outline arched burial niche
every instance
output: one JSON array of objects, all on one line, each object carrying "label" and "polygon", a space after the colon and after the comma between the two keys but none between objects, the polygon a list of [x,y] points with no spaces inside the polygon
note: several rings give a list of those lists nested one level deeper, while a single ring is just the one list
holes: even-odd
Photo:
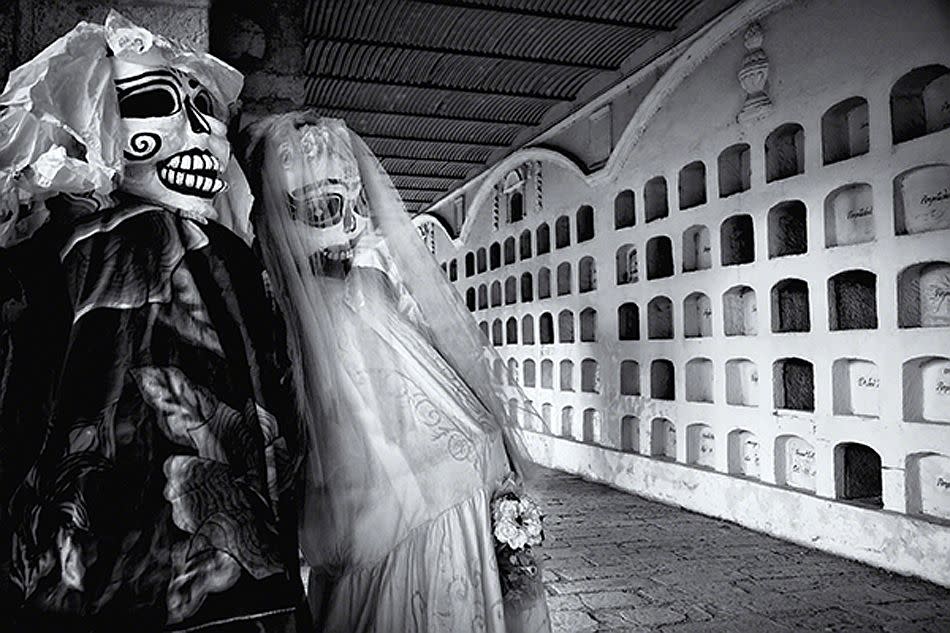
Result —
[{"label": "arched burial niche", "polygon": [[526,272],[521,275],[520,281],[521,299],[522,303],[528,303],[533,301],[533,292],[534,282],[530,272]]},{"label": "arched burial niche", "polygon": [[730,146],[721,152],[718,158],[718,170],[719,196],[723,198],[748,190],[751,183],[750,146],[744,142]]},{"label": "arched burial niche", "polygon": [[950,423],[950,358],[941,356],[926,356],[911,359],[904,362],[902,369],[903,381],[903,408],[905,421],[918,422],[935,422]]},{"label": "arched burial niche", "polygon": [[650,435],[650,456],[665,458],[672,460],[676,460],[676,431],[674,423],[666,418],[658,417],[651,420]]},{"label": "arched burial niche", "polygon": [[472,312],[476,311],[476,289],[473,287],[467,289],[466,294],[466,305],[469,311]]},{"label": "arched burial niche", "polygon": [[950,101],[950,69],[942,65],[934,64],[913,69],[896,81],[890,92],[892,139],[895,144],[907,141],[950,127],[950,110],[947,106]]},{"label": "arched burial niche", "polygon": [[628,302],[621,305],[618,309],[618,338],[622,341],[635,341],[640,340],[639,308],[634,302]]},{"label": "arched burial niche", "polygon": [[738,265],[754,262],[755,257],[755,251],[754,230],[752,217],[747,214],[736,214],[723,221],[720,228],[720,246],[721,262],[723,266]]},{"label": "arched burial niche", "polygon": [[859,329],[874,329],[878,328],[876,289],[876,274],[863,270],[848,270],[834,275],[828,281],[829,329],[833,331]]},{"label": "arched burial niche", "polygon": [[504,264],[509,265],[515,263],[516,257],[516,245],[515,238],[510,236],[504,240],[504,246],[503,250],[504,254]]},{"label": "arched burial niche", "polygon": [[573,373],[574,365],[571,360],[562,360],[559,364],[559,386],[561,391],[574,391],[573,380]]},{"label": "arched burial niche", "polygon": [[516,345],[518,341],[517,334],[518,336],[518,320],[514,317],[509,317],[506,322],[506,344],[511,345]]},{"label": "arched burial niche", "polygon": [[775,409],[807,411],[814,411],[814,372],[812,363],[804,359],[791,357],[778,359],[773,364],[773,402]]},{"label": "arched burial niche", "polygon": [[449,265],[449,281],[454,282],[458,280],[458,263],[457,259],[453,259]]},{"label": "arched burial niche", "polygon": [[804,132],[802,126],[796,123],[786,123],[769,134],[765,141],[766,182],[771,182],[804,173]]},{"label": "arched burial niche", "polygon": [[475,253],[470,252],[465,255],[465,274],[466,278],[475,275]]},{"label": "arched burial niche", "polygon": [[648,305],[648,338],[652,340],[661,339],[673,339],[673,315],[672,302],[668,297],[662,296],[658,296],[651,300]]},{"label": "arched burial niche", "polygon": [[502,305],[502,287],[500,281],[497,280],[491,283],[490,289],[491,303],[491,307],[498,307]]},{"label": "arched burial niche", "polygon": [[590,256],[585,256],[578,262],[578,293],[584,293],[596,290],[597,286],[597,280],[596,263],[594,258]]},{"label": "arched burial niche", "polygon": [[908,513],[950,520],[950,456],[936,453],[919,453],[908,456],[906,464],[906,492]]},{"label": "arched burial niche", "polygon": [[573,343],[575,339],[574,330],[574,316],[572,311],[568,310],[562,310],[558,316],[558,343]]},{"label": "arched burial niche", "polygon": [[549,358],[541,361],[541,389],[553,389],[553,362]]},{"label": "arched burial niche", "polygon": [[654,399],[665,400],[675,400],[675,395],[674,370],[672,361],[665,359],[656,359],[651,362],[650,371],[650,376],[651,390],[650,397]]},{"label": "arched burial niche", "polygon": [[638,416],[626,415],[621,418],[621,442],[620,447],[623,452],[640,453],[639,420]]},{"label": "arched burial niche", "polygon": [[694,292],[686,296],[683,302],[684,318],[684,336],[688,338],[705,337],[712,336],[712,309],[709,297],[702,292]]},{"label": "arched burial niche", "polygon": [[518,285],[518,280],[512,276],[507,278],[504,285],[505,305],[511,305],[517,303]]},{"label": "arched burial niche", "polygon": [[640,378],[639,365],[636,361],[630,360],[623,360],[620,366],[620,395],[640,396]]},{"label": "arched burial niche", "polygon": [[573,438],[573,407],[567,406],[561,410],[561,423],[560,436],[567,438]]},{"label": "arched burial niche", "polygon": [[855,358],[842,358],[834,361],[832,368],[832,387],[833,413],[837,415],[879,416],[879,393],[880,379],[877,365],[871,361]]},{"label": "arched burial niche", "polygon": [[644,187],[644,193],[645,221],[648,223],[661,218],[667,217],[669,212],[667,186],[665,178],[661,176],[657,176],[647,181]]},{"label": "arched burial niche", "polygon": [[870,242],[875,240],[873,197],[871,185],[865,183],[855,183],[838,188],[829,194],[825,201],[825,246],[831,247]]},{"label": "arched burial niche", "polygon": [[500,319],[495,319],[492,323],[492,344],[495,346],[499,346],[503,345],[503,325]]},{"label": "arched burial niche", "polygon": [[950,228],[950,164],[933,164],[919,167],[903,172],[894,179],[894,197],[895,231],[898,235],[919,233]]},{"label": "arched burial niche", "polygon": [[631,244],[624,244],[616,252],[616,281],[617,285],[623,285],[637,282],[639,277],[638,272],[637,251],[636,247]]},{"label": "arched burial niche", "polygon": [[757,312],[755,291],[749,286],[739,285],[731,288],[723,294],[723,308],[724,332],[726,336],[753,336],[757,334]]},{"label": "arched burial niche", "polygon": [[809,295],[807,283],[799,279],[784,279],[774,285],[771,292],[772,306],[772,331],[777,333],[796,332],[808,332],[810,328]]},{"label": "arched burial niche", "polygon": [[686,363],[685,379],[686,395],[687,402],[700,402],[713,403],[713,365],[711,360],[707,358],[694,358]]},{"label": "arched burial niche", "polygon": [[531,314],[524,316],[522,320],[522,345],[535,345],[534,320]]},{"label": "arched burial niche", "polygon": [[705,225],[694,225],[684,231],[682,239],[682,266],[683,272],[689,272],[709,269],[711,265],[711,252],[709,232]]},{"label": "arched burial niche", "polygon": [[950,262],[934,261],[916,264],[908,267],[898,274],[898,323],[900,328],[950,326]]},{"label": "arched burial niche", "polygon": [[576,242],[581,243],[593,239],[595,234],[594,221],[594,213],[593,208],[589,205],[582,205],[576,213],[576,227],[577,237]]},{"label": "arched burial niche", "polygon": [[876,508],[883,508],[882,497],[881,459],[878,453],[868,446],[857,443],[841,443],[836,446],[834,452],[836,492],[836,499]]},{"label": "arched burial niche", "polygon": [[491,343],[491,338],[489,332],[489,325],[487,321],[482,321],[479,323],[479,327],[487,343]]},{"label": "arched burial niche", "polygon": [[525,359],[523,366],[523,386],[526,388],[532,388],[536,387],[536,365],[534,361],[530,359]]},{"label": "arched burial niche", "polygon": [[519,366],[518,361],[514,358],[509,358],[507,364],[507,384],[510,386],[514,386],[518,384],[519,374]]},{"label": "arched burial niche", "polygon": [[538,300],[551,298],[551,274],[549,269],[543,266],[538,272]]},{"label": "arched burial niche", "polygon": [[706,191],[706,171],[705,164],[701,161],[695,161],[685,166],[680,170],[678,180],[679,208],[684,210],[705,204],[707,200]]},{"label": "arched burial niche", "polygon": [[777,437],[775,445],[775,455],[776,483],[780,485],[812,492],[816,490],[816,467],[815,450],[813,446],[802,438],[792,435],[785,435]]},{"label": "arched burial niche", "polygon": [[592,408],[588,408],[583,411],[582,441],[586,443],[599,443],[601,438],[601,430],[602,424],[600,411]]},{"label": "arched burial niche", "polygon": [[572,269],[570,262],[563,262],[557,266],[557,295],[560,296],[566,295],[571,293],[572,279],[571,281]]},{"label": "arched burial niche", "polygon": [[758,391],[759,387],[757,366],[753,361],[743,358],[727,360],[725,368],[726,384],[726,398],[727,404],[738,406],[758,406]]},{"label": "arched burial niche", "polygon": [[807,213],[804,203],[798,200],[792,200],[779,203],[771,208],[768,214],[768,233],[769,259],[773,258],[806,253],[808,244],[807,237]]},{"label": "arched burial niche", "polygon": [[541,413],[543,430],[546,433],[554,434],[554,430],[552,426],[552,412],[553,408],[550,403],[542,403]]},{"label": "arched burial niche", "polygon": [[755,434],[741,429],[737,429],[730,432],[728,436],[728,473],[758,479],[760,475],[759,441]]},{"label": "arched burial niche", "polygon": [[553,318],[549,311],[541,314],[539,321],[539,340],[542,345],[554,343],[554,333]]},{"label": "arched burial niche", "polygon": [[570,218],[567,216],[560,216],[555,223],[555,247],[559,249],[570,246]]},{"label": "arched burial niche", "polygon": [[532,242],[530,230],[526,229],[520,234],[519,241],[519,253],[520,259],[521,261],[532,258]]},{"label": "arched burial niche", "polygon": [[629,190],[625,190],[616,195],[614,202],[614,228],[618,229],[630,227],[636,225],[635,208],[635,200],[633,191]]},{"label": "arched burial niche", "polygon": [[674,269],[672,249],[672,243],[669,237],[664,235],[659,235],[648,240],[646,249],[647,265],[647,279],[650,280],[671,277],[674,273]]},{"label": "arched burial niche", "polygon": [[542,223],[537,228],[535,232],[536,240],[536,250],[538,255],[549,253],[551,248],[550,241],[550,228],[546,223]]},{"label": "arched burial niche", "polygon": [[869,124],[867,99],[855,96],[842,101],[828,109],[822,117],[821,123],[822,131],[822,146],[823,164],[828,165],[857,156],[865,154],[869,151]]},{"label": "arched burial niche", "polygon": [[478,288],[478,309],[486,309],[489,307],[488,300],[488,290],[486,284],[481,284]]},{"label": "arched burial niche", "polygon": [[588,358],[583,360],[581,364],[581,391],[587,393],[600,393],[600,384],[599,367],[596,360]]},{"label": "arched burial niche", "polygon": [[580,342],[596,342],[597,314],[596,309],[588,307],[582,310],[579,316],[580,326]]},{"label": "arched burial niche", "polygon": [[501,247],[498,242],[493,242],[489,247],[489,263],[491,271],[501,267]]},{"label": "arched burial niche", "polygon": [[715,436],[712,428],[705,424],[691,424],[686,428],[687,440],[687,464],[705,468],[715,469]]}]

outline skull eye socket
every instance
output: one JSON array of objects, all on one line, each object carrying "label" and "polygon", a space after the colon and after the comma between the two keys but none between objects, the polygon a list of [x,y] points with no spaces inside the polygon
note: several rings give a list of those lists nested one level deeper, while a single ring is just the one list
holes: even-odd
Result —
[{"label": "skull eye socket", "polygon": [[341,195],[334,193],[325,193],[318,195],[309,186],[295,191],[289,195],[289,201],[291,206],[293,218],[315,228],[327,228],[340,222],[343,212],[344,200]]},{"label": "skull eye socket", "polygon": [[210,94],[207,90],[201,89],[193,98],[193,102],[195,107],[201,114],[212,117],[215,117],[214,108],[214,101]]},{"label": "skull eye socket", "polygon": [[160,84],[154,84],[149,86],[119,94],[119,113],[122,118],[143,118],[164,117],[172,115],[180,110],[180,103],[178,93],[175,89],[168,85]]}]

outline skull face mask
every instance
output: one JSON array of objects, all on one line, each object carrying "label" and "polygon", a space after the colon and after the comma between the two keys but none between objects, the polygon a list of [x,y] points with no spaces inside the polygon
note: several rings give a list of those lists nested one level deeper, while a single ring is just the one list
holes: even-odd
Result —
[{"label": "skull face mask", "polygon": [[228,187],[221,174],[230,160],[230,146],[226,136],[226,125],[218,118],[225,115],[224,106],[216,102],[210,91],[197,80],[184,72],[161,62],[150,64],[146,54],[139,59],[113,58],[113,67],[123,134],[124,176],[119,188],[150,201],[179,210],[189,217],[204,219],[217,217],[212,202],[213,197]]}]

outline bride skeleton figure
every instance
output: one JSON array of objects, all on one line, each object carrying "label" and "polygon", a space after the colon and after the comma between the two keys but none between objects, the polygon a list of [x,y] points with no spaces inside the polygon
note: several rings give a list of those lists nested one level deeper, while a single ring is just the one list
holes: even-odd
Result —
[{"label": "bride skeleton figure", "polygon": [[[527,565],[520,588],[502,592],[491,524],[491,499],[521,475],[517,436],[505,422],[504,403],[488,369],[494,356],[414,230],[389,179],[369,149],[340,122],[305,112],[267,118],[252,128],[247,171],[258,200],[253,219],[267,273],[285,316],[299,412],[310,433],[299,534],[301,549],[311,569],[308,594],[317,629],[340,633],[548,631],[549,623],[537,566]],[[540,523],[521,539],[540,541]]]}]

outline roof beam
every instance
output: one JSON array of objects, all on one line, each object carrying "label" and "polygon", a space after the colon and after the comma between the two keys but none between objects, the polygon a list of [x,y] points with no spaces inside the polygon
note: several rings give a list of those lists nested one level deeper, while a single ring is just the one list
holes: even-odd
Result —
[{"label": "roof beam", "polygon": [[581,23],[615,27],[640,29],[658,31],[673,31],[675,27],[632,20],[570,14],[541,9],[484,4],[470,0],[409,0],[413,3],[465,9],[500,14],[518,15],[527,17],[560,20]]},{"label": "roof beam", "polygon": [[414,143],[424,143],[443,144],[465,148],[503,149],[509,147],[510,144],[488,142],[486,141],[473,141],[459,140],[444,138],[430,138],[399,136],[386,134],[368,133],[359,133],[363,139],[370,139]]},{"label": "roof beam", "polygon": [[537,117],[517,119],[499,117],[495,118],[423,113],[424,112],[406,112],[362,107],[342,106],[308,102],[308,106],[316,109],[355,114],[365,114],[422,118],[430,120],[463,122],[470,123],[484,123],[504,125],[535,126],[540,124],[541,120]]},{"label": "roof beam", "polygon": [[479,95],[491,95],[515,98],[524,98],[554,103],[567,102],[573,101],[573,97],[549,95],[543,95],[538,93],[515,91],[506,91],[473,87],[449,86],[440,84],[403,81],[388,79],[382,79],[341,75],[336,75],[328,73],[309,74],[308,80],[318,80],[323,79],[334,80],[342,82],[359,83],[371,85],[401,87],[444,92],[450,92]]},{"label": "roof beam", "polygon": [[[462,165],[485,165],[486,161],[459,159],[445,159],[423,158],[415,158],[390,154],[377,154],[376,157],[380,160],[390,159],[395,160],[404,160],[417,163],[453,164]],[[419,174],[420,176],[425,174]]]},{"label": "roof beam", "polygon": [[433,194],[434,193],[443,194],[447,192],[447,189],[441,188],[410,187],[406,186],[398,186],[397,184],[396,188],[400,191],[408,191]]}]

